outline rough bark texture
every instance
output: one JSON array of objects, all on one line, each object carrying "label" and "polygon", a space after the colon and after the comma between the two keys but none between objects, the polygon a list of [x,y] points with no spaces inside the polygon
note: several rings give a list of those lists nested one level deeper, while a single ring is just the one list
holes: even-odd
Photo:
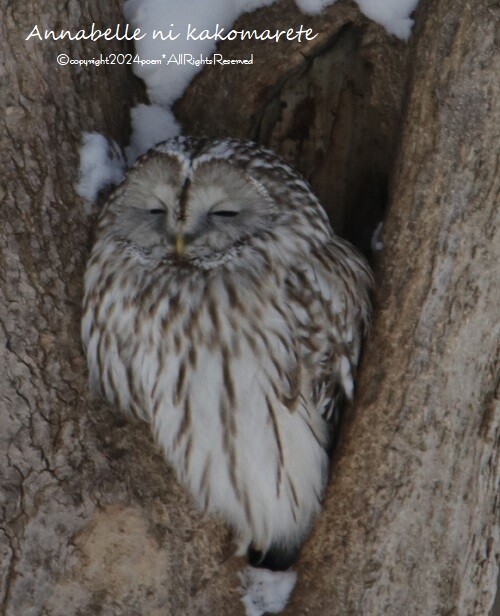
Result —
[{"label": "rough bark texture", "polygon": [[[83,269],[88,250],[92,222],[74,191],[80,138],[83,130],[98,130],[126,143],[131,76],[117,66],[81,69],[56,65],[56,54],[66,52],[73,58],[90,58],[125,49],[116,45],[37,42],[24,40],[33,27],[77,30],[90,24],[113,25],[121,20],[121,2],[93,4],[71,2],[49,7],[3,2],[0,40],[1,76],[0,157],[2,206],[0,210],[0,534],[0,614],[7,616],[145,614],[233,613],[232,605],[240,605],[234,590],[227,589],[235,563],[219,566],[228,546],[226,529],[213,523],[207,526],[191,507],[153,443],[147,427],[127,424],[97,403],[89,403],[79,327]],[[223,578],[215,591],[209,584],[214,573]]]},{"label": "rough bark texture", "polygon": [[[499,299],[494,277],[499,245],[495,206],[498,195],[495,149],[498,138],[498,66],[493,37],[493,15],[487,1],[439,0],[422,4],[412,54],[410,87],[378,274],[377,306],[373,332],[365,353],[356,404],[345,427],[324,512],[298,566],[299,584],[287,614],[372,615],[412,614],[485,615],[492,604],[498,536],[496,529],[499,419],[494,391],[498,381],[495,330]],[[81,131],[98,129],[125,143],[131,76],[117,67],[82,69],[55,65],[57,52],[87,58],[122,47],[23,41],[33,26],[77,29],[95,21],[106,26],[120,21],[120,3],[67,3],[38,9],[4,1],[0,36],[1,116],[0,303],[0,616],[243,614],[236,575],[244,562],[228,557],[230,546],[227,530],[216,522],[203,520],[193,509],[151,440],[147,426],[127,424],[105,407],[88,400],[85,370],[79,339],[81,280],[92,223],[73,190]],[[277,149],[300,168],[323,199],[339,231],[366,247],[368,231],[382,212],[399,126],[406,65],[405,46],[362,17],[352,3],[340,2],[310,24],[320,35],[310,47],[259,45],[253,72],[200,73],[176,108],[189,132],[254,138]],[[241,25],[291,26],[305,21],[288,1],[242,18]]]},{"label": "rough bark texture", "polygon": [[498,480],[499,460],[498,353],[499,261],[498,204],[499,192],[498,159],[499,121],[498,54],[495,48],[493,16],[484,2],[444,0],[423,3],[415,35],[410,92],[384,236],[385,247],[379,267],[375,321],[362,366],[355,411],[345,433],[322,518],[301,562],[299,587],[287,614],[371,615],[487,615],[493,603],[498,560]]}]

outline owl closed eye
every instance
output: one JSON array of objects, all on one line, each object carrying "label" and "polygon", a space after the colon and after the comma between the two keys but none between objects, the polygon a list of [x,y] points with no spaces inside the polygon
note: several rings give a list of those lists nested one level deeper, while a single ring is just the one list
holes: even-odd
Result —
[{"label": "owl closed eye", "polygon": [[138,167],[131,172],[119,190],[119,199],[115,199],[109,206],[109,213],[115,215],[114,230],[117,237],[158,255],[163,251],[165,258],[176,255],[188,261],[201,258],[220,257],[227,251],[249,238],[275,228],[279,217],[279,212],[264,186],[243,170],[236,168],[224,161],[203,160],[183,175],[181,164],[166,154],[159,154],[157,160],[150,162],[146,171]]}]

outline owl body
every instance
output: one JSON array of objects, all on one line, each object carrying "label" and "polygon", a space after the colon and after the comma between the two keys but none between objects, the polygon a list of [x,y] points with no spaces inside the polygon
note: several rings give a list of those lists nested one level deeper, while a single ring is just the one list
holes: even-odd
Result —
[{"label": "owl body", "polygon": [[113,404],[148,421],[179,481],[187,487],[200,509],[222,516],[234,528],[240,552],[248,550],[269,566],[286,566],[292,562],[318,511],[327,479],[329,446],[339,390],[351,397],[353,374],[358,357],[362,331],[368,317],[370,274],[362,258],[347,244],[334,236],[323,211],[303,179],[272,153],[243,142],[178,138],[157,146],[132,169],[103,209],[86,274],[82,330],[91,387]]}]

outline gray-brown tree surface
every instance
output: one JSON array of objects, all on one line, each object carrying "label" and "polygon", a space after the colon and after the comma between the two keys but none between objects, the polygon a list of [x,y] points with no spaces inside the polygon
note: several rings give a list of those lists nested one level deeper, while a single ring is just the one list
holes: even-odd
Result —
[{"label": "gray-brown tree surface", "polygon": [[[276,148],[304,173],[327,207],[338,231],[366,248],[373,225],[381,216],[389,177],[390,196],[383,236],[384,248],[378,264],[374,324],[364,352],[356,399],[343,430],[323,513],[297,567],[300,578],[287,615],[487,616],[493,603],[498,556],[498,504],[499,428],[498,389],[499,236],[498,231],[499,53],[494,31],[498,10],[490,0],[422,0],[409,48],[363,17],[353,3],[340,1],[322,16],[307,21],[320,35],[308,45],[244,45],[255,53],[257,66],[199,74],[175,108],[187,132],[250,137]],[[230,557],[229,533],[222,525],[195,512],[152,441],[147,426],[127,423],[88,396],[79,332],[82,275],[93,223],[73,190],[81,131],[100,130],[124,144],[128,139],[127,117],[136,83],[125,67],[59,67],[54,60],[59,52],[81,59],[124,50],[124,43],[55,43],[23,40],[37,23],[41,29],[116,24],[121,20],[119,2],[15,3],[2,0],[0,27],[0,442],[0,616],[241,615],[237,574],[244,562]],[[241,18],[240,27],[291,27],[306,20],[288,0]],[[221,50],[236,57],[241,50],[234,44]]]}]

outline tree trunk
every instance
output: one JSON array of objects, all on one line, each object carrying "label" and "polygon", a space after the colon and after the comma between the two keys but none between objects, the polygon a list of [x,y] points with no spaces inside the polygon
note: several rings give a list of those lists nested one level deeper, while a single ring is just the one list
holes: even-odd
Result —
[{"label": "tree trunk", "polygon": [[[200,73],[175,109],[189,132],[250,137],[275,147],[304,173],[323,200],[338,230],[366,249],[372,227],[383,214],[388,177],[394,169],[382,256],[378,265],[374,327],[364,353],[356,402],[344,427],[323,512],[298,565],[299,583],[287,613],[301,615],[485,615],[492,606],[498,547],[496,484],[498,472],[497,342],[498,286],[495,275],[498,259],[496,148],[498,140],[498,60],[494,45],[494,10],[487,1],[425,0],[419,10],[410,58],[411,70],[401,143],[394,161],[407,65],[405,46],[362,17],[352,3],[340,2],[310,22],[320,35],[311,47],[259,47],[254,72]],[[118,67],[57,67],[56,54],[87,58],[125,49],[118,43],[55,43],[24,39],[37,23],[41,30],[117,24],[120,20],[120,3],[72,3],[40,9],[4,1],[0,43],[2,69],[0,147],[2,208],[0,214],[0,436],[5,456],[0,456],[0,616],[244,614],[239,600],[237,573],[244,561],[230,557],[229,534],[221,524],[198,516],[153,443],[147,426],[125,423],[115,413],[88,398],[79,331],[82,278],[92,223],[73,191],[80,135],[83,130],[101,130],[123,144],[127,141],[131,76]],[[286,1],[242,18],[243,24],[291,27],[306,20]]]},{"label": "tree trunk", "polygon": [[498,451],[499,437],[498,378],[499,251],[498,216],[499,67],[494,38],[494,19],[485,2],[444,0],[422,3],[412,50],[412,70],[401,143],[393,179],[389,211],[383,236],[384,248],[378,269],[374,325],[362,363],[355,408],[346,427],[322,518],[301,562],[299,584],[289,614],[376,615],[487,615],[493,603],[498,562]]},{"label": "tree trunk", "polygon": [[[74,191],[81,131],[99,130],[126,144],[131,76],[120,66],[87,67],[57,66],[56,55],[65,52],[73,59],[87,59],[126,50],[123,45],[24,40],[34,27],[76,31],[96,21],[96,26],[109,26],[122,21],[120,1],[109,3],[68,3],[56,6],[3,2],[0,39],[1,75],[0,158],[2,207],[0,211],[0,414],[0,615],[7,616],[139,615],[205,613],[234,613],[232,606],[239,606],[233,565],[225,565],[220,583],[218,577],[228,537],[223,525],[207,524],[196,514],[153,443],[146,426],[126,424],[110,410],[88,400],[85,363],[80,342],[80,312],[83,270],[87,258],[92,221]],[[233,575],[234,592],[223,587]]]}]

